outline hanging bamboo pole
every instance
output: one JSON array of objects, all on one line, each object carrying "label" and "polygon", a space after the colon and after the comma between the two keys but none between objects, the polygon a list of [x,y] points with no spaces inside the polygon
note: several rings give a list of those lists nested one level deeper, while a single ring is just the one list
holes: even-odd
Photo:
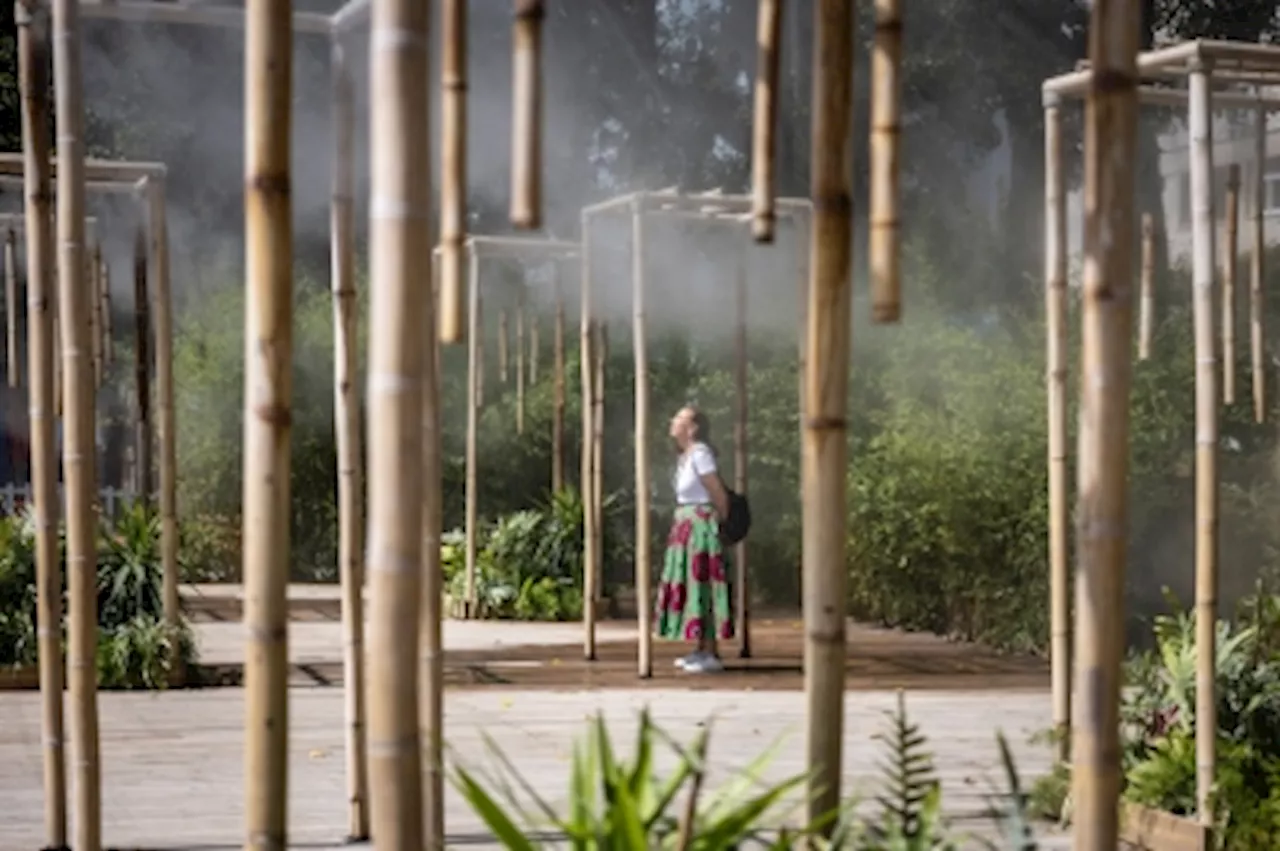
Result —
[{"label": "hanging bamboo pole", "polygon": [[150,396],[151,338],[145,220],[139,222],[135,235],[134,258],[135,338],[136,429],[135,438],[135,486],[140,498],[149,504],[153,494],[152,433]]},{"label": "hanging bamboo pole", "polygon": [[1057,738],[1058,758],[1065,761],[1069,757],[1072,714],[1071,609],[1070,599],[1071,583],[1068,557],[1069,511],[1067,480],[1067,315],[1068,307],[1067,210],[1063,158],[1061,105],[1058,94],[1046,94],[1044,100],[1045,149],[1045,247],[1046,349],[1049,515],[1050,613],[1051,644],[1050,649],[1053,722]]},{"label": "hanging bamboo pole", "polygon": [[424,495],[423,411],[428,402],[425,347],[434,334],[420,326],[435,322],[431,291],[431,161],[429,153],[429,24],[431,3],[412,0],[373,0],[371,36],[371,172],[371,326],[379,331],[370,338],[368,412],[371,433],[369,445],[370,696],[369,746],[373,837],[379,848],[418,851],[425,845],[419,697],[419,640],[421,633]]},{"label": "hanging bamboo pole", "polygon": [[245,647],[245,848],[283,850],[287,844],[288,717],[287,588],[290,558],[290,468],[293,338],[293,255],[291,183],[292,80],[293,54],[289,3],[250,3],[246,11],[245,86],[245,210],[247,287],[243,478],[243,562]]},{"label": "hanging bamboo pole", "polygon": [[517,295],[516,315],[515,319],[516,355],[516,389],[517,397],[516,420],[516,430],[518,435],[523,435],[525,414],[526,362],[525,335],[525,301],[523,285]]},{"label": "hanging bamboo pole", "polygon": [[422,536],[423,548],[423,594],[420,642],[421,649],[420,738],[423,743],[425,847],[428,851],[445,851],[445,818],[444,743],[444,650],[442,629],[444,584],[441,560],[443,509],[443,467],[440,399],[441,363],[436,312],[439,308],[442,285],[439,266],[433,264],[432,297],[424,323],[424,405],[422,415],[423,452]]},{"label": "hanging bamboo pole", "polygon": [[1238,270],[1240,169],[1238,164],[1231,164],[1228,169],[1225,218],[1226,243],[1224,250],[1222,276],[1222,359],[1223,403],[1229,405],[1235,404],[1236,398],[1235,349],[1236,307],[1236,286]]},{"label": "hanging bamboo pole", "polygon": [[1154,224],[1153,216],[1146,212],[1141,219],[1140,301],[1139,332],[1139,360],[1146,360],[1150,358],[1154,321],[1154,265],[1155,261]]},{"label": "hanging bamboo pole", "polygon": [[441,119],[442,125],[440,297],[440,343],[447,344],[459,343],[463,330],[464,291],[466,278],[464,248],[467,226],[467,0],[445,0],[441,5],[442,24]]},{"label": "hanging bamboo pole", "polygon": [[[749,407],[748,386],[748,334],[747,330],[748,292],[747,269],[749,244],[744,240],[743,250],[739,254],[736,285],[735,370],[736,397],[734,431],[735,491],[746,495],[748,488],[748,448],[747,444]],[[750,594],[747,546],[744,539],[736,545],[734,550],[735,572],[735,605],[740,658],[750,658],[752,654],[750,632]]]},{"label": "hanging bamboo pole", "polygon": [[554,372],[552,426],[552,493],[559,493],[565,486],[564,436],[566,404],[565,322],[566,318],[561,270],[558,263],[554,269],[554,295],[555,305],[553,339],[553,366]]},{"label": "hanging bamboo pole", "polygon": [[597,322],[595,329],[595,341],[592,348],[594,363],[594,385],[591,402],[593,408],[591,446],[592,458],[590,467],[592,476],[591,503],[595,519],[592,528],[594,538],[592,572],[594,576],[594,601],[598,608],[602,603],[604,594],[603,571],[604,554],[603,539],[604,532],[603,497],[604,458],[603,453],[605,414],[605,375],[609,352],[608,323],[602,319]]},{"label": "hanging bamboo pole", "polygon": [[593,371],[594,325],[592,314],[591,247],[590,216],[584,210],[581,215],[580,290],[580,335],[579,350],[582,429],[580,439],[580,497],[583,507],[583,601],[584,658],[588,661],[596,660],[596,621],[598,613],[595,604],[595,529],[597,518],[594,503],[594,478],[592,470],[594,458],[592,447],[595,384]]},{"label": "hanging bamboo pole", "polygon": [[8,387],[13,388],[19,387],[19,373],[20,365],[18,357],[19,335],[17,315],[18,307],[18,293],[16,259],[16,233],[13,227],[7,229],[4,253],[4,263],[6,319],[6,354]]},{"label": "hanging bamboo pole", "polygon": [[355,278],[354,165],[354,83],[343,40],[335,35],[331,42],[334,147],[332,163],[331,232],[331,287],[333,308],[335,420],[339,528],[338,554],[342,599],[343,654],[347,814],[348,841],[363,841],[369,838],[368,769],[366,747],[366,719],[364,621],[363,477],[358,356],[357,304]]},{"label": "hanging bamboo pole", "polygon": [[815,43],[813,60],[811,190],[815,211],[810,240],[811,258],[807,338],[808,348],[804,419],[803,520],[805,679],[808,718],[817,719],[807,730],[808,813],[814,821],[835,810],[840,802],[846,649],[845,556],[847,413],[851,312],[851,180],[854,7],[844,0],[819,0],[814,4]]},{"label": "hanging bamboo pole", "polygon": [[52,849],[67,848],[67,789],[64,747],[62,621],[62,572],[58,549],[58,524],[59,508],[54,433],[54,375],[55,351],[53,338],[54,250],[51,213],[49,84],[48,73],[50,24],[49,8],[44,2],[16,3],[14,9],[18,33],[19,83],[21,92],[27,285],[28,400],[30,423],[30,469],[34,505],[37,602],[38,659],[42,708],[43,782],[45,846]]},{"label": "hanging bamboo pole", "polygon": [[[53,409],[55,420],[60,421],[64,415],[63,366],[60,354],[62,350],[62,324],[60,300],[60,293],[55,289],[52,295],[51,305],[53,321],[52,329],[53,347],[55,354],[53,362]],[[55,281],[60,277],[57,257],[55,252],[54,268],[53,273]]]},{"label": "hanging bamboo pole", "polygon": [[1212,123],[1211,70],[1205,62],[1193,62],[1189,75],[1189,130],[1191,151],[1190,180],[1192,223],[1192,281],[1196,368],[1196,635],[1197,664],[1196,715],[1197,814],[1202,825],[1212,825],[1211,795],[1216,767],[1216,690],[1215,685],[1218,523],[1217,445],[1219,440],[1217,370],[1214,334],[1214,276],[1216,271],[1214,237]]},{"label": "hanging bamboo pole", "polygon": [[114,355],[114,344],[112,314],[111,285],[110,266],[104,259],[101,264],[99,273],[101,282],[100,292],[101,304],[100,308],[103,319],[102,326],[104,363],[108,368],[113,363]]},{"label": "hanging bamboo pole", "polygon": [[1264,229],[1267,114],[1265,110],[1259,109],[1255,111],[1254,156],[1255,160],[1252,217],[1252,249],[1250,269],[1250,328],[1253,402],[1255,422],[1262,423],[1266,417],[1265,317],[1264,291],[1265,267],[1265,233]]},{"label": "hanging bamboo pole", "polygon": [[58,163],[56,175],[56,218],[59,257],[58,288],[62,324],[61,357],[63,365],[63,469],[66,512],[66,552],[68,600],[67,658],[75,811],[73,846],[80,851],[101,851],[101,780],[97,691],[97,553],[95,403],[91,353],[92,345],[85,256],[85,191],[80,13],[78,0],[54,0],[52,36]]},{"label": "hanging bamboo pole", "polygon": [[541,227],[542,211],[542,103],[541,48],[544,7],[542,0],[515,0],[513,52],[513,78],[514,109],[512,125],[512,185],[510,215],[511,223],[518,228],[533,229]]},{"label": "hanging bamboo pole", "polygon": [[631,210],[631,261],[633,305],[635,504],[635,591],[638,620],[638,675],[642,678],[652,677],[652,575],[650,518],[649,419],[649,372],[646,334],[644,244],[643,211],[637,202]]},{"label": "hanging bamboo pole", "polygon": [[468,393],[465,450],[464,534],[465,538],[465,585],[464,616],[469,619],[480,616],[477,610],[477,549],[478,503],[477,462],[477,434],[482,376],[481,354],[482,350],[481,301],[478,252],[472,242],[467,256],[469,279],[468,293],[469,299],[467,342],[468,358]]},{"label": "hanging bamboo pole", "polygon": [[104,340],[101,289],[101,243],[95,241],[87,266],[86,275],[90,283],[90,303],[88,307],[91,319],[94,381],[96,387],[101,387],[105,372]]},{"label": "hanging bamboo pole", "polygon": [[[1133,324],[1132,308],[1134,204],[1133,163],[1136,157],[1138,103],[1136,61],[1139,48],[1140,10],[1138,4],[1095,0],[1091,13],[1089,56],[1094,72],[1086,99],[1084,262],[1078,488],[1076,633],[1078,710],[1073,719],[1073,785],[1075,848],[1082,849],[1117,848],[1121,773],[1118,717],[1124,644],[1124,595],[1127,537],[1127,499]],[[1207,272],[1212,293],[1212,267]]]},{"label": "hanging bamboo pole", "polygon": [[872,81],[871,151],[870,158],[871,181],[869,258],[872,286],[872,317],[874,322],[885,323],[899,322],[901,315],[899,184],[900,178],[901,67],[902,39],[901,0],[874,0],[874,37],[871,67]]},{"label": "hanging bamboo pole", "polygon": [[499,330],[498,345],[499,381],[504,384],[508,383],[509,355],[509,335],[508,316],[506,308],[500,308],[499,313]]},{"label": "hanging bamboo pole", "polygon": [[181,620],[179,589],[178,555],[176,434],[174,405],[172,304],[165,185],[161,179],[148,178],[153,267],[152,291],[154,318],[155,365],[160,484],[159,502],[161,526],[161,552],[163,583],[163,609],[165,621],[171,628],[177,629]]},{"label": "hanging bamboo pole", "polygon": [[776,191],[776,136],[781,20],[781,0],[760,0],[757,5],[757,61],[753,109],[752,194],[752,233],[755,240],[761,243],[771,243],[774,238],[776,219],[775,201]]}]

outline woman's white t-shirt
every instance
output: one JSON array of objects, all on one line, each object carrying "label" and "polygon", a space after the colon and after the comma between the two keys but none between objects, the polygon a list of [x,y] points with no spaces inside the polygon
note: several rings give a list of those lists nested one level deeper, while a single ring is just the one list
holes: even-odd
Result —
[{"label": "woman's white t-shirt", "polygon": [[710,504],[712,499],[700,476],[717,472],[717,467],[715,457],[707,445],[702,443],[694,443],[680,458],[675,477],[676,504],[684,505]]}]

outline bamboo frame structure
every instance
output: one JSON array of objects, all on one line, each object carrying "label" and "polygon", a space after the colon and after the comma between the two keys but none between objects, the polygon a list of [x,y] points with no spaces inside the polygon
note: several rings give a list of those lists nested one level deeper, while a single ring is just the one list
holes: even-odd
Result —
[{"label": "bamboo frame structure", "polygon": [[773,242],[776,216],[774,201],[776,193],[776,136],[782,0],[761,0],[757,5],[757,53],[753,108],[752,163],[752,231],[754,239],[761,243]]},{"label": "bamboo frame structure", "polygon": [[[1135,102],[1186,103],[1191,144],[1193,318],[1196,362],[1197,817],[1208,827],[1212,814],[1208,804],[1216,768],[1215,613],[1218,587],[1218,471],[1219,379],[1213,310],[1216,271],[1212,175],[1212,112],[1214,108],[1245,109],[1257,112],[1259,132],[1265,130],[1265,111],[1280,106],[1278,101],[1236,91],[1214,92],[1215,82],[1230,85],[1265,82],[1280,71],[1280,46],[1197,40],[1139,54],[1128,68],[1117,43],[1131,38],[1112,7],[1094,7],[1094,17],[1104,16],[1118,28],[1107,43],[1112,52],[1109,80],[1138,80],[1138,84],[1106,87],[1112,107],[1106,120],[1128,122],[1126,97]],[[1082,410],[1079,652],[1088,654],[1088,665],[1082,660],[1077,685],[1095,713],[1083,720],[1073,718],[1076,735],[1087,724],[1089,741],[1075,743],[1076,762],[1086,767],[1076,775],[1077,808],[1086,792],[1090,847],[1105,847],[1114,814],[1114,785],[1118,784],[1114,737],[1115,704],[1118,700],[1120,639],[1114,633],[1122,623],[1123,537],[1105,529],[1124,529],[1123,477],[1127,453],[1128,360],[1108,350],[1110,337],[1097,337],[1127,320],[1121,260],[1128,262],[1116,219],[1108,222],[1106,269],[1086,263],[1107,284],[1106,305],[1093,305],[1094,337],[1086,336],[1085,364],[1095,363],[1105,374],[1091,377],[1081,385],[1093,395],[1108,387],[1106,417],[1087,407]],[[1256,380],[1263,345],[1261,334],[1261,248],[1260,222],[1255,221],[1256,294],[1251,282],[1251,346]],[[1046,109],[1060,94],[1079,94],[1092,84],[1093,73],[1086,68],[1045,81]],[[1109,169],[1121,162],[1128,169],[1132,151],[1128,130],[1107,128],[1113,149],[1103,158]],[[1099,199],[1117,217],[1131,201],[1122,178],[1112,173],[1118,193]],[[1157,79],[1187,77],[1188,87],[1153,89],[1140,83],[1142,77]],[[1255,382],[1255,419],[1264,415],[1262,396]],[[1088,348],[1088,340],[1108,340],[1101,354]],[[1255,156],[1263,151],[1262,135],[1255,140]],[[1059,333],[1051,318],[1049,334]]]},{"label": "bamboo frame structure", "polygon": [[1232,405],[1236,402],[1235,343],[1235,333],[1237,321],[1236,306],[1236,290],[1238,267],[1239,232],[1240,170],[1239,164],[1231,164],[1228,169],[1225,205],[1225,243],[1222,260],[1221,317],[1222,351],[1222,400],[1224,405]]},{"label": "bamboo frame structure", "polygon": [[442,152],[441,185],[440,282],[439,293],[440,343],[449,344],[460,342],[463,327],[465,272],[464,243],[467,227],[467,9],[467,0],[444,0],[441,4],[442,30],[441,114],[443,145]]},{"label": "bamboo frame structure", "polygon": [[1143,213],[1141,221],[1140,285],[1139,342],[1138,356],[1140,360],[1149,360],[1154,326],[1154,309],[1155,226],[1153,216],[1149,213]]},{"label": "bamboo frame structure", "polygon": [[[583,411],[583,434],[592,434],[591,447],[583,440],[581,469],[584,498],[584,564],[592,565],[585,578],[584,599],[599,601],[602,570],[602,512],[603,490],[599,471],[603,455],[603,323],[593,314],[590,258],[593,219],[601,215],[625,211],[632,217],[633,356],[636,361],[635,397],[635,493],[649,493],[646,353],[643,337],[645,322],[644,218],[670,216],[725,225],[736,231],[745,229],[754,238],[755,196],[726,196],[718,192],[684,193],[673,189],[625,194],[582,208],[582,271],[581,304],[583,349],[582,379]],[[637,668],[640,679],[652,676],[652,622],[650,505],[636,497],[636,593],[639,642]],[[746,493],[747,438],[745,282],[737,281],[733,297],[741,312],[735,321],[737,407],[735,411],[735,446],[741,446],[741,462],[736,464],[737,488]],[[750,594],[745,547],[738,547],[735,556],[735,605],[741,657],[751,655],[749,606]],[[776,198],[775,217],[787,219],[803,230],[809,228],[812,205],[806,199]],[[596,660],[597,605],[584,606],[584,659]]]},{"label": "bamboo frame structure", "polygon": [[1264,298],[1266,241],[1264,224],[1265,198],[1266,127],[1267,113],[1259,108],[1255,113],[1254,139],[1253,202],[1251,213],[1252,234],[1249,301],[1252,393],[1255,423],[1263,423],[1266,416],[1265,324]]},{"label": "bamboo frame structure", "polygon": [[872,320],[881,324],[901,321],[900,217],[899,213],[902,31],[901,0],[875,0],[873,48],[871,67],[873,93],[872,98],[870,170],[871,174],[869,259],[872,291]]},{"label": "bamboo frame structure", "polygon": [[[579,257],[579,246],[575,243],[527,237],[472,235],[463,240],[464,268],[469,278],[467,343],[468,361],[468,393],[466,430],[464,508],[465,598],[462,603],[464,617],[468,619],[480,616],[476,587],[476,572],[478,516],[478,424],[480,408],[481,353],[483,340],[481,259],[505,258],[523,262],[534,258],[549,259],[554,262]],[[555,344],[557,353],[556,378],[559,389],[552,426],[553,450],[550,479],[554,493],[563,482],[564,342],[562,285],[558,273],[553,283],[558,321]],[[523,432],[524,347],[517,343],[518,429]],[[443,243],[434,250],[443,276],[445,248]],[[523,303],[517,317],[517,336],[523,338]],[[500,357],[507,355],[506,346],[500,346]],[[441,276],[440,287],[442,294],[446,283]]]},{"label": "bamboo frame structure", "polygon": [[514,0],[513,66],[513,90],[514,106],[512,123],[511,190],[510,219],[512,225],[518,228],[532,230],[542,226],[542,142],[543,120],[542,65],[542,25],[545,12],[543,0]]},{"label": "bamboo frame structure", "polygon": [[[441,553],[443,514],[443,486],[442,414],[439,405],[442,367],[437,318],[429,313],[424,319],[424,390],[422,419],[424,480],[422,514],[423,564],[423,592],[421,630],[419,638],[421,663],[420,728],[424,767],[423,812],[426,850],[445,851],[444,704],[444,669],[445,653],[442,628],[444,593]],[[439,310],[441,285],[439,264],[432,262],[432,310]]]}]

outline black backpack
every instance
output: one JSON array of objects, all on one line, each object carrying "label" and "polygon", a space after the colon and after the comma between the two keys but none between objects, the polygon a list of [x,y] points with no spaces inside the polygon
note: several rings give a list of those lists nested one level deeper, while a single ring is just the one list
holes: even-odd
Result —
[{"label": "black backpack", "polygon": [[725,486],[728,500],[728,516],[720,523],[720,534],[723,544],[734,545],[744,540],[748,533],[751,525],[751,512],[747,497]]}]

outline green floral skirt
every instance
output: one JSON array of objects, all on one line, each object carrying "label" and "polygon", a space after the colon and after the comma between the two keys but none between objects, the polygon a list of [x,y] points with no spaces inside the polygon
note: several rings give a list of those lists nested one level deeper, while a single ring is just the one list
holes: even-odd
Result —
[{"label": "green floral skirt", "polygon": [[719,534],[719,522],[714,508],[708,505],[682,505],[677,507],[668,540],[657,598],[656,633],[662,639],[697,641],[710,634],[722,639],[732,638],[734,629],[725,556]]}]

